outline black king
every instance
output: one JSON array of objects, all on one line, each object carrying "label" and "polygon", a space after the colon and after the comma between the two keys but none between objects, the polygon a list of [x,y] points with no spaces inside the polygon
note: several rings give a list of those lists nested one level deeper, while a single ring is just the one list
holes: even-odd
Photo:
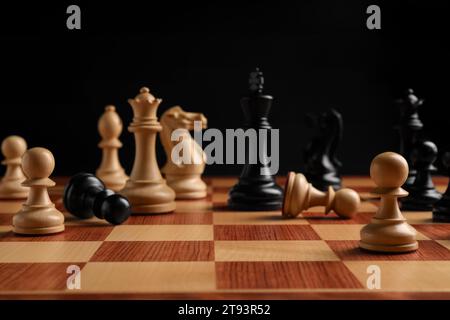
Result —
[{"label": "black king", "polygon": [[[276,183],[274,178],[271,174],[266,161],[256,161],[256,163],[250,163],[249,159],[258,159],[258,148],[247,144],[246,160],[238,182],[229,192],[228,206],[234,210],[259,211],[280,209],[282,205],[283,193],[282,189]],[[243,112],[245,122],[244,129],[253,129],[257,131],[260,129],[267,129],[270,133],[271,127],[268,121],[268,117],[273,100],[272,96],[263,94],[264,77],[262,73],[257,67],[255,71],[250,73],[249,82],[249,95],[241,99],[241,105]],[[258,146],[268,146],[268,141],[260,141],[265,138],[258,134]]]}]

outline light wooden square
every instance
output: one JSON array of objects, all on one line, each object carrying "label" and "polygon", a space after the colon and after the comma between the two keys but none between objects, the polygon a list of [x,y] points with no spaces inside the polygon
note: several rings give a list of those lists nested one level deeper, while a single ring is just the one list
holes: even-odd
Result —
[{"label": "light wooden square", "polygon": [[272,225],[276,225],[280,224],[285,225],[300,225],[309,224],[307,220],[300,217],[291,219],[287,219],[283,218],[280,211],[260,211],[248,212],[244,211],[240,212],[226,211],[221,212],[213,212],[213,223],[216,225],[233,225],[237,224],[241,225],[245,224],[256,225],[264,224]]},{"label": "light wooden square", "polygon": [[345,264],[365,287],[369,276],[367,269],[370,265],[375,265],[379,267],[381,272],[381,286],[380,290],[393,291],[450,291],[450,261],[346,261]]},{"label": "light wooden square", "polygon": [[435,241],[437,242],[441,245],[445,247],[450,250],[450,240],[439,240]]},{"label": "light wooden square", "polygon": [[214,262],[100,262],[96,263],[89,263],[81,270],[81,291],[117,293],[126,292],[132,293],[141,292],[205,292],[215,290],[215,267]]},{"label": "light wooden square", "polygon": [[321,239],[326,240],[360,240],[360,230],[364,225],[357,224],[341,225],[336,224],[334,225],[310,225],[320,237]]},{"label": "light wooden square", "polygon": [[213,241],[213,225],[119,225],[121,226],[116,226],[106,239],[106,241]]},{"label": "light wooden square", "polygon": [[72,241],[69,242],[55,241],[49,242],[4,242],[0,243],[0,263],[21,263],[68,262],[87,262],[103,242],[99,241],[90,241],[86,242]]},{"label": "light wooden square", "polygon": [[218,261],[335,261],[340,260],[324,241],[309,240],[307,241],[215,241],[215,260]]}]

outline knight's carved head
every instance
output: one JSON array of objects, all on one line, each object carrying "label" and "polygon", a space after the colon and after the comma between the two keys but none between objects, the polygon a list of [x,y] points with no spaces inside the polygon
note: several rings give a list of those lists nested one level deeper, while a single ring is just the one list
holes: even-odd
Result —
[{"label": "knight's carved head", "polygon": [[201,128],[204,129],[207,127],[207,120],[205,116],[201,113],[187,112],[183,110],[180,106],[174,106],[163,113],[161,117],[160,122],[165,124],[165,126],[175,129],[182,128],[188,130],[194,130],[194,123],[198,121],[201,125]]}]

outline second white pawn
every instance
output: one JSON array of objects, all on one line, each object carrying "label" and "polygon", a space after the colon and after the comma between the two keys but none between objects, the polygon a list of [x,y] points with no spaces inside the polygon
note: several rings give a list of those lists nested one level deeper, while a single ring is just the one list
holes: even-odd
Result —
[{"label": "second white pawn", "polygon": [[1,163],[6,166],[6,171],[4,176],[0,182],[0,199],[24,199],[28,196],[29,188],[21,185],[24,180],[26,179],[21,167],[21,158],[27,149],[27,145],[25,141],[22,137],[13,135],[4,139],[1,146],[1,150],[5,158]]},{"label": "second white pawn", "polygon": [[51,152],[44,148],[37,147],[28,150],[22,158],[22,167],[27,179],[22,184],[23,186],[30,187],[29,195],[26,202],[22,205],[22,209],[13,216],[13,231],[18,234],[37,235],[50,234],[64,231],[64,217],[62,213],[56,209],[54,204],[49,197],[47,188],[55,186],[55,182],[49,178],[55,167],[55,161]]}]

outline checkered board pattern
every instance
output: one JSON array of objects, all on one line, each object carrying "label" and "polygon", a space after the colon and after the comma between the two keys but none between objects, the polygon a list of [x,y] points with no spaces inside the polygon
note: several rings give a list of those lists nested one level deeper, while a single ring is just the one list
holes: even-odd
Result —
[{"label": "checkered board pattern", "polygon": [[[342,220],[333,214],[324,217],[321,208],[314,208],[295,219],[281,219],[281,212],[231,212],[226,206],[228,189],[236,182],[236,178],[207,178],[210,193],[206,199],[195,201],[177,201],[177,211],[171,214],[133,216],[123,225],[113,226],[97,219],[77,220],[66,213],[66,231],[56,235],[36,237],[15,236],[11,230],[11,221],[14,213],[20,209],[21,201],[0,201],[0,298],[237,298],[312,298],[356,298],[450,298],[450,224],[436,224],[431,222],[431,212],[404,212],[404,216],[417,229],[420,249],[415,253],[389,255],[364,252],[358,248],[359,232],[362,226],[368,223],[379,205],[375,200],[363,201],[358,215],[353,220]],[[373,185],[369,178],[346,177],[343,184],[356,190],[367,200]],[[81,289],[68,290],[66,283],[69,275],[66,271],[70,264],[81,267]],[[381,289],[368,289],[366,285],[368,276],[367,267],[376,264],[381,270]],[[63,211],[61,196],[65,179],[58,179],[58,186],[50,193],[58,208]],[[448,181],[444,178],[435,178],[438,190],[443,191]]]}]

